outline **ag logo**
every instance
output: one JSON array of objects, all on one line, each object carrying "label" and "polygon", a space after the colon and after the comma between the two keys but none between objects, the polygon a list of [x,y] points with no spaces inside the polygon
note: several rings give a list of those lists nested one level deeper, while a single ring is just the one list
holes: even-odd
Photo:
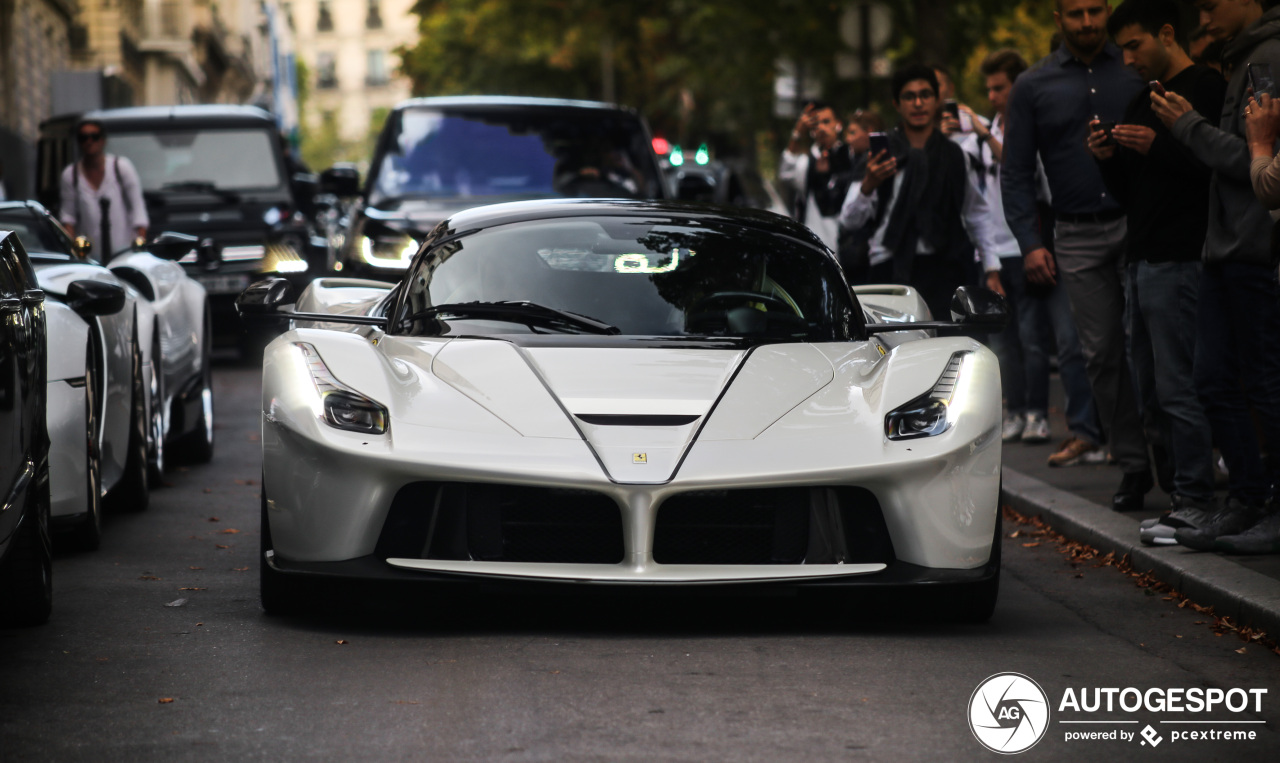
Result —
[{"label": "ag logo", "polygon": [[987,678],[974,691],[969,702],[968,721],[975,738],[985,747],[994,752],[1005,754],[1019,753],[1031,748],[1041,740],[1048,728],[1049,708],[1047,695],[1035,681],[1019,673],[1000,673]]}]

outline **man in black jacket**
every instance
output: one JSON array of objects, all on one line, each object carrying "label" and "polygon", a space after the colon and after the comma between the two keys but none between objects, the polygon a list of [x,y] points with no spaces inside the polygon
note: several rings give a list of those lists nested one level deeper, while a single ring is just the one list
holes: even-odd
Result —
[{"label": "man in black jacket", "polygon": [[1186,52],[1181,13],[1174,0],[1126,0],[1110,16],[1107,29],[1123,52],[1125,64],[1154,85],[1139,92],[1128,105],[1122,123],[1105,132],[1095,121],[1089,139],[1090,150],[1099,161],[1106,185],[1128,214],[1128,230],[1130,359],[1157,466],[1171,455],[1173,510],[1157,523],[1144,523],[1139,538],[1148,543],[1173,544],[1176,527],[1202,525],[1213,509],[1214,486],[1210,427],[1193,380],[1202,249],[1208,221],[1210,170],[1172,136],[1152,110],[1151,89],[1180,93],[1201,113],[1220,114],[1227,84],[1216,70],[1194,64]]},{"label": "man in black jacket", "polygon": [[975,245],[985,252],[991,248],[991,210],[968,170],[963,151],[935,127],[940,106],[937,76],[931,68],[923,65],[910,65],[895,72],[891,81],[894,103],[903,120],[891,134],[891,150],[870,157],[861,183],[850,187],[838,219],[843,228],[868,234],[869,281],[909,284],[917,289],[937,319],[947,319],[951,296],[957,286],[975,282]]}]

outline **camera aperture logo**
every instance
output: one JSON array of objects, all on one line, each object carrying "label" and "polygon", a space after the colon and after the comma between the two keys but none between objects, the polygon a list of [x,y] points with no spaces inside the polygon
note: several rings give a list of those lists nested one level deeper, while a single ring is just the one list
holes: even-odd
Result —
[{"label": "camera aperture logo", "polygon": [[968,722],[975,737],[986,749],[1003,754],[1020,753],[1034,746],[1044,737],[1049,725],[1050,708],[1047,696],[1039,684],[1025,675],[1010,672],[992,675],[979,684],[971,696],[968,708]]}]

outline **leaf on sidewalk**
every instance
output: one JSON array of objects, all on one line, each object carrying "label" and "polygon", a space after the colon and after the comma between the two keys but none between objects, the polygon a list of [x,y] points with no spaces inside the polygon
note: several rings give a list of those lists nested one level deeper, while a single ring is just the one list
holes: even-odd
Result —
[{"label": "leaf on sidewalk", "polygon": [[180,607],[184,605],[189,601],[185,598],[180,598],[175,600],[168,603],[164,604],[165,607]]},{"label": "leaf on sidewalk", "polygon": [[143,574],[137,579],[141,580],[154,581],[159,581],[163,578],[148,574]]},{"label": "leaf on sidewalk", "polygon": [[1245,654],[1246,652],[1246,647],[1242,647],[1236,650],[1233,650],[1238,654]]},{"label": "leaf on sidewalk", "polygon": [[178,590],[183,591],[203,591],[209,589],[202,587],[182,587]]},{"label": "leaf on sidewalk", "polygon": [[1032,542],[1020,544],[1025,548],[1030,548],[1037,547],[1041,545],[1041,543],[1037,541],[1038,542]]},{"label": "leaf on sidewalk", "polygon": [[215,548],[223,550],[231,548],[230,547],[230,546],[222,544],[215,544]]},{"label": "leaf on sidewalk", "polygon": [[228,528],[220,531],[219,530],[219,534],[238,534],[240,531],[234,528]]},{"label": "leaf on sidewalk", "polygon": [[158,704],[166,704],[173,703],[174,699],[170,697],[163,697],[158,699]]},{"label": "leaf on sidewalk", "polygon": [[348,645],[350,642],[347,640],[343,639],[339,639],[334,642],[338,645]]},{"label": "leaf on sidewalk", "polygon": [[236,479],[234,484],[249,486],[256,485],[258,481],[251,479]]},{"label": "leaf on sidewalk", "polygon": [[199,570],[203,570],[204,568],[203,567],[195,566],[189,566],[188,570],[192,570],[194,571]]},{"label": "leaf on sidewalk", "polygon": [[221,518],[214,516],[210,516],[207,521],[213,523],[219,522]]},{"label": "leaf on sidewalk", "polygon": [[235,571],[240,572],[244,571],[248,571],[250,568],[246,566],[247,567],[242,567],[232,568],[234,572]]}]

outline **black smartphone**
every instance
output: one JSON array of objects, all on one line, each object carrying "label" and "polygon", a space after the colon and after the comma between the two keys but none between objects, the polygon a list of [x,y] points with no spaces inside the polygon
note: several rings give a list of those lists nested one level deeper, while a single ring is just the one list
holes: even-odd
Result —
[{"label": "black smartphone", "polygon": [[1105,121],[1099,120],[1096,126],[1096,129],[1105,132],[1107,136],[1106,140],[1100,145],[1109,146],[1118,145],[1112,136],[1112,129],[1116,126],[1116,122],[1112,121]]},{"label": "black smartphone", "polygon": [[1167,92],[1163,85],[1157,80],[1153,80],[1148,83],[1151,90],[1162,97],[1167,96]]},{"label": "black smartphone", "polygon": [[869,134],[869,141],[870,145],[869,152],[870,157],[874,157],[878,155],[882,152],[890,152],[890,143],[888,135],[882,132],[873,132]]},{"label": "black smartphone", "polygon": [[953,100],[948,100],[944,101],[942,108],[944,114],[947,114],[958,120],[960,114],[958,101]]},{"label": "black smartphone", "polygon": [[1248,80],[1255,99],[1259,98],[1265,92],[1273,98],[1277,96],[1276,83],[1271,70],[1270,64],[1264,63],[1249,63],[1247,67]]}]

